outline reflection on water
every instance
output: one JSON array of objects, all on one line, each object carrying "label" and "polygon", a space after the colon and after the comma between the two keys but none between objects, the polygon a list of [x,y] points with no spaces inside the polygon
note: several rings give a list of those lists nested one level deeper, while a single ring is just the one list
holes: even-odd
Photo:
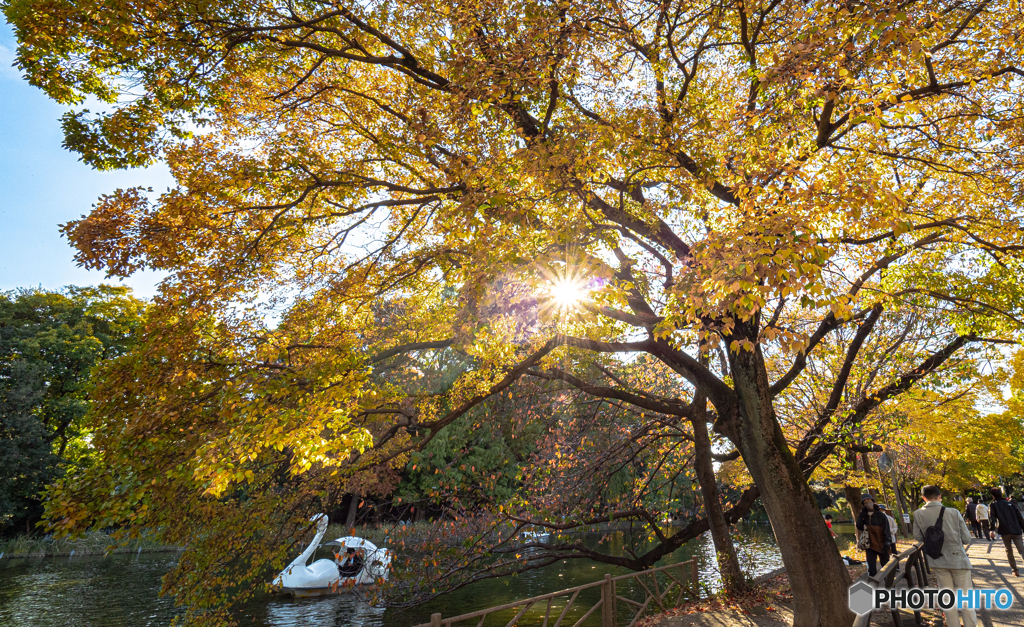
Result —
[{"label": "reflection on water", "polygon": [[[615,576],[634,572],[627,569],[601,564],[588,560],[564,560],[548,567],[501,580],[489,580],[476,583],[419,606],[401,612],[387,613],[383,627],[407,627],[428,622],[432,612],[440,612],[447,616],[466,613],[601,580],[605,573]],[[736,526],[734,538],[741,567],[755,576],[774,570],[782,565],[771,527],[767,525],[744,525]],[[655,564],[659,566],[697,559],[700,583],[716,590],[720,587],[720,578],[710,533],[706,533],[701,537],[689,543]],[[609,554],[623,554],[624,535],[617,533],[599,543],[596,536],[589,538],[586,543]],[[579,616],[600,598],[599,588],[580,593],[579,603],[584,606],[579,612]],[[510,612],[501,626],[516,613]],[[569,612],[564,622],[568,622],[574,612]]]},{"label": "reflection on water", "polygon": [[71,559],[66,558],[22,559],[0,561],[0,625],[43,627],[107,626],[112,627],[165,627],[175,613],[171,599],[158,597],[161,576],[174,565],[177,556],[173,553],[154,553],[136,556],[124,555],[111,556],[105,559],[100,556],[89,556]]},{"label": "reflection on water", "polygon": [[[167,625],[176,613],[172,600],[158,597],[161,576],[175,564],[176,553],[155,553],[151,554],[8,560],[0,561],[0,625],[43,627],[154,627]],[[606,572],[616,576],[630,571],[585,560],[567,560],[514,577],[479,582],[407,610],[374,608],[351,594],[299,600],[261,595],[239,609],[236,615],[240,625],[247,627],[405,627],[427,622],[434,611],[451,616],[601,580]],[[781,567],[781,560],[769,525],[743,525],[734,538],[743,570],[755,575]],[[719,580],[710,534],[706,534],[665,558],[658,566],[697,558],[701,583],[717,589]],[[600,544],[603,550],[614,553],[621,549],[622,535],[614,535]],[[600,594],[596,588],[580,596],[581,603],[593,596],[595,603]],[[853,535],[842,534],[841,545],[846,546]],[[599,544],[596,536],[589,543]]]},{"label": "reflection on water", "polygon": [[330,597],[289,600],[281,598],[275,598],[266,602],[264,620],[253,624],[279,627],[290,626],[313,625],[319,627],[379,626],[384,624],[385,609],[372,606],[351,594],[344,594]]}]

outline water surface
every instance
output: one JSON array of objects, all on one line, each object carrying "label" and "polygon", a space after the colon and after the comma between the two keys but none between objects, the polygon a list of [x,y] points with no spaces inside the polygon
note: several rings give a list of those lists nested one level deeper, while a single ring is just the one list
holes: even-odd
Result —
[{"label": "water surface", "polygon": [[[0,625],[43,627],[152,627],[168,625],[177,612],[172,599],[159,597],[162,575],[175,565],[177,553],[144,553],[140,555],[85,556],[70,558],[31,558],[0,561]],[[465,613],[604,579],[604,574],[620,575],[631,571],[584,560],[566,560],[515,577],[478,582],[411,609],[398,610],[372,607],[351,594],[298,600],[264,594],[237,610],[239,624],[246,627],[408,627],[429,621],[430,613],[441,612],[446,616]],[[745,525],[738,527],[735,538],[742,568],[755,576],[781,567],[781,560],[769,525]],[[697,559],[702,583],[715,590],[719,580],[709,533],[674,552],[659,565]],[[597,589],[581,595],[579,603],[600,598]],[[613,536],[608,543],[622,542]],[[844,533],[842,544],[850,542]]]}]

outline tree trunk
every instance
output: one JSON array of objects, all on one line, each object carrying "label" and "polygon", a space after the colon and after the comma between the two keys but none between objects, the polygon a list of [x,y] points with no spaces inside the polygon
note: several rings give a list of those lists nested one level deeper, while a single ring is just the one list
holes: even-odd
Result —
[{"label": "tree trunk", "polygon": [[897,519],[898,526],[903,535],[909,537],[910,533],[909,525],[904,522],[903,515],[909,513],[901,491],[896,464],[895,454],[890,449],[886,452],[891,461],[890,464],[890,476],[892,488],[894,495],[894,505],[896,509]]},{"label": "tree trunk", "polygon": [[698,405],[697,414],[692,421],[695,447],[695,469],[706,510],[721,576],[725,590],[731,593],[738,592],[746,587],[730,533],[730,527],[725,518],[713,465],[711,443],[707,427],[706,411],[702,411],[705,402],[702,400]]},{"label": "tree trunk", "polygon": [[772,405],[767,374],[759,345],[752,351],[743,349],[735,353],[730,351],[734,387],[739,403],[731,430],[748,469],[757,486],[775,533],[794,597],[794,627],[841,627],[851,625],[855,617],[848,607],[849,574],[821,516],[814,496],[783,434]]},{"label": "tree trunk", "polygon": [[[851,519],[855,523],[861,507],[862,492],[860,487],[844,485],[844,495],[847,501],[851,514]],[[857,453],[847,450],[847,461],[850,465],[852,471],[857,471]]]},{"label": "tree trunk", "polygon": [[918,492],[912,486],[909,489],[905,479],[901,479],[901,494],[903,498],[907,513],[912,513],[915,511],[914,507],[917,502],[918,496],[917,497]]},{"label": "tree trunk", "polygon": [[860,487],[844,485],[844,495],[848,503],[851,514],[851,520],[855,522],[860,511],[861,507],[862,492]]},{"label": "tree trunk", "polygon": [[359,502],[361,498],[359,493],[357,491],[351,495],[351,500],[345,522],[345,527],[349,529],[353,528],[356,521]]},{"label": "tree trunk", "polygon": [[883,500],[880,502],[887,504],[891,507],[892,500],[888,491],[885,484],[885,475],[880,470],[878,474],[879,485],[881,496]]},{"label": "tree trunk", "polygon": [[910,515],[910,509],[907,505],[907,501],[903,497],[902,483],[899,477],[899,471],[896,467],[896,454],[889,448],[886,453],[891,461],[889,468],[889,473],[892,480],[893,488],[893,492],[896,496],[896,515],[900,516],[896,521],[904,536],[910,538],[910,525],[903,521],[903,514]]},{"label": "tree trunk", "polygon": [[[865,475],[870,479],[872,472],[869,458],[867,452],[862,452],[861,455],[862,464],[864,469]],[[878,503],[879,501],[876,489],[869,485],[868,487],[868,491],[874,501]]]}]

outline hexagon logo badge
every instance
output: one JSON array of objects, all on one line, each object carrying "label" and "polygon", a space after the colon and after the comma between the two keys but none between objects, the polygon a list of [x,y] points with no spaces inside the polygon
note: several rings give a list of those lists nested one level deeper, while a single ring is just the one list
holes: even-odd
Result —
[{"label": "hexagon logo badge", "polygon": [[850,610],[859,615],[863,615],[872,611],[873,607],[873,595],[874,589],[870,584],[864,581],[859,581],[850,586],[848,601]]}]

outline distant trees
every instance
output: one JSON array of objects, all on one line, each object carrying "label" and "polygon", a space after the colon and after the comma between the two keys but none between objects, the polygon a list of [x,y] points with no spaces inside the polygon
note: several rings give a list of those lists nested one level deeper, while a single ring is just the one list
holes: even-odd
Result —
[{"label": "distant trees", "polygon": [[963,353],[958,360],[950,360],[943,374],[912,390],[895,403],[871,413],[857,428],[845,433],[840,452],[821,464],[815,474],[815,479],[835,489],[844,488],[845,500],[854,516],[859,510],[862,489],[912,511],[920,502],[919,491],[923,485],[936,484],[953,493],[976,490],[986,493],[987,486],[1004,485],[1024,466],[1024,376],[1024,351],[1017,350],[1007,361],[1004,354],[990,350]]},{"label": "distant trees", "polygon": [[133,297],[128,288],[100,286],[93,288],[70,287],[63,291],[21,290],[0,294],[0,529],[30,531],[42,512],[40,493],[46,484],[62,474],[67,465],[85,466],[90,463],[89,429],[83,421],[89,405],[87,397],[92,369],[101,361],[123,353],[132,342],[132,334],[141,319],[145,303]]},{"label": "distant trees", "polygon": [[951,491],[982,489],[987,486],[1000,485],[1024,467],[1024,351],[1018,349],[1005,368],[1000,368],[987,377],[979,377],[975,385],[953,398],[944,398],[931,394],[916,394],[900,405],[906,426],[894,439],[898,474],[905,483],[903,489],[911,499],[916,499],[916,488],[929,483],[941,485]]}]

